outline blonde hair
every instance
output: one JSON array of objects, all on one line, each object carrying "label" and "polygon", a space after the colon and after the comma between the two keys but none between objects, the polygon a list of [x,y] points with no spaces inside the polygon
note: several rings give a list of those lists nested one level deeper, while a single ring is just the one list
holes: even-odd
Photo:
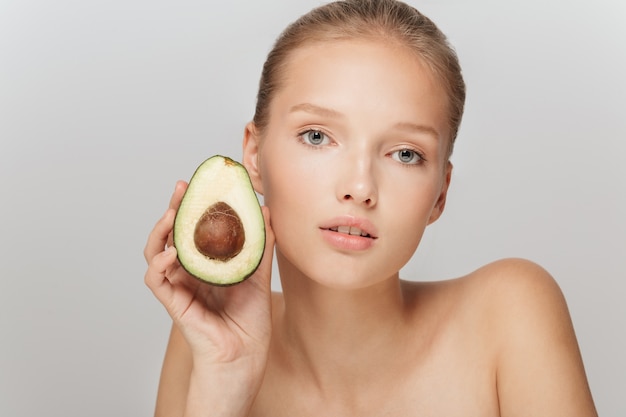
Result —
[{"label": "blonde hair", "polygon": [[441,84],[448,97],[450,138],[448,155],[451,154],[461,121],[465,102],[465,85],[457,55],[445,36],[431,20],[409,5],[397,0],[342,0],[326,4],[310,11],[288,26],[277,39],[264,64],[260,81],[255,112],[253,120],[259,132],[263,132],[267,126],[269,117],[268,112],[270,102],[281,84],[290,53],[304,44],[323,41],[362,38],[379,39],[398,42],[414,51],[430,69]]}]

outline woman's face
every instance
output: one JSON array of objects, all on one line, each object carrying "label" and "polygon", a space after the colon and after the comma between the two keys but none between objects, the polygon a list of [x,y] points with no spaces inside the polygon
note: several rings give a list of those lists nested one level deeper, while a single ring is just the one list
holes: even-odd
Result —
[{"label": "woman's face", "polygon": [[282,83],[270,105],[269,123],[261,138],[250,128],[244,147],[244,162],[271,213],[272,225],[276,238],[278,260],[284,266],[324,285],[341,288],[359,288],[396,275],[415,251],[427,225],[438,218],[443,209],[451,169],[446,153],[448,141],[447,102],[444,92],[420,60],[407,49],[381,42],[345,40],[308,45],[292,53]]}]

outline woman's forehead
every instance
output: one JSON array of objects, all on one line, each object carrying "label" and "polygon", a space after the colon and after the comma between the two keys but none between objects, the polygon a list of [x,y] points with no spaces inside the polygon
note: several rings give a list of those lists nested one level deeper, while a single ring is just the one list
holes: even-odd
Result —
[{"label": "woman's forehead", "polygon": [[318,107],[344,113],[349,110],[377,111],[390,113],[401,118],[406,114],[409,119],[417,112],[440,122],[447,123],[448,114],[448,101],[444,88],[427,65],[409,49],[374,41],[354,40],[347,40],[311,43],[297,49],[289,56],[281,74],[282,79],[278,83],[279,87],[273,101],[285,107],[282,111],[303,104],[309,103]]}]

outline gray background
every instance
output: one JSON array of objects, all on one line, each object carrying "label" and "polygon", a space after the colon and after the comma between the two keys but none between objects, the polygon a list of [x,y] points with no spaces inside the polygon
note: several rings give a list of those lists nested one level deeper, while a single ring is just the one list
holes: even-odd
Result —
[{"label": "gray background", "polygon": [[[86,1],[0,0],[0,251],[2,284],[0,290],[0,416],[151,416],[169,322],[166,313],[143,284],[145,264],[141,254],[147,233],[165,208],[176,179],[188,179],[202,159],[219,152],[239,159],[241,134],[252,113],[258,77],[265,54],[283,26],[319,1],[198,1],[96,0]],[[405,278],[432,280],[461,275],[489,261],[506,256],[528,257],[542,264],[557,278],[568,300],[600,415],[624,416],[623,396],[626,392],[626,290],[626,169],[623,163],[626,150],[626,51],[626,3],[620,0],[576,1],[416,1],[412,2],[438,23],[458,49],[468,85],[467,111],[453,159],[456,167],[446,214],[427,231],[422,247],[403,272]]]}]

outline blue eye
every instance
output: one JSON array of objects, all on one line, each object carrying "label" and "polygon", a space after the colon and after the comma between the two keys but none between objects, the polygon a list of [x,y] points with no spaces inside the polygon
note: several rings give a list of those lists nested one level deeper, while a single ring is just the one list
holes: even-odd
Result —
[{"label": "blue eye", "polygon": [[413,165],[421,163],[424,159],[422,155],[416,151],[409,149],[402,149],[392,153],[392,158],[395,160],[404,164],[413,164]]},{"label": "blue eye", "polygon": [[300,136],[305,143],[311,145],[316,146],[328,143],[329,139],[326,134],[318,130],[310,130],[303,132]]}]

